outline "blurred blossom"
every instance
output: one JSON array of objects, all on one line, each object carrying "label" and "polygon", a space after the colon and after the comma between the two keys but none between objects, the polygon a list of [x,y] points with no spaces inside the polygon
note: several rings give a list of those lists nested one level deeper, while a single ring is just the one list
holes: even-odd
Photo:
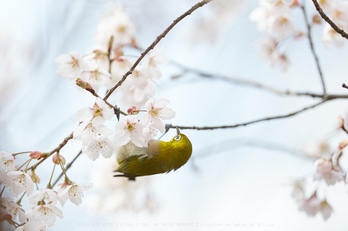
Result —
[{"label": "blurred blossom", "polygon": [[332,165],[332,162],[323,158],[319,159],[315,162],[316,169],[316,173],[313,176],[313,180],[316,181],[324,180],[327,184],[328,185],[333,185],[337,183],[335,182],[339,182],[344,180],[344,174],[338,166],[336,166]]},{"label": "blurred blossom", "polygon": [[151,178],[147,177],[137,178],[136,182],[129,182],[127,178],[119,177],[115,178],[112,173],[118,166],[115,156],[112,161],[108,160],[101,160],[97,162],[94,170],[91,176],[95,189],[95,193],[91,193],[86,196],[86,199],[84,204],[91,212],[107,214],[111,214],[126,210],[138,212],[154,212],[158,207],[158,203],[152,195],[150,188]]},{"label": "blurred blossom", "polygon": [[320,158],[325,156],[329,154],[330,152],[330,148],[328,142],[324,140],[319,140],[321,141],[310,142],[305,145],[302,149],[302,153],[306,156],[312,158]]},{"label": "blurred blossom", "polygon": [[116,4],[112,2],[108,7],[108,12],[105,13],[99,23],[96,34],[96,38],[100,45],[107,47],[111,37],[112,35],[114,39],[112,50],[128,44],[131,44],[133,38],[135,34],[135,26],[131,21],[128,15],[124,11],[122,3]]}]

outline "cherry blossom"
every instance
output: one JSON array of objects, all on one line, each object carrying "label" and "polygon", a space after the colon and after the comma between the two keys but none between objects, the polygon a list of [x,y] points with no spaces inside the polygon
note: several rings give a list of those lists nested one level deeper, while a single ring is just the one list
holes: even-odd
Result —
[{"label": "cherry blossom", "polygon": [[[128,60],[124,58],[116,58],[111,64],[111,79],[112,85],[115,85],[131,67],[131,62]],[[136,69],[137,71],[137,68]],[[134,71],[133,72],[134,74]]]},{"label": "cherry blossom", "polygon": [[113,37],[113,44],[112,49],[115,49],[121,46],[125,45],[130,44],[135,33],[135,27],[131,21],[128,15],[123,11],[123,5],[119,4],[117,5],[109,5],[110,13],[102,18],[97,28],[96,37],[97,41],[103,46],[107,46],[112,35]]},{"label": "cherry blossom", "polygon": [[43,203],[41,204],[36,206],[27,212],[26,215],[29,219],[30,222],[35,221],[40,221],[38,222],[45,221],[46,225],[50,227],[50,226],[54,226],[57,218],[57,216],[61,218],[63,218],[63,214],[61,210],[55,206],[56,205]]},{"label": "cherry blossom", "polygon": [[83,121],[92,121],[92,126],[96,127],[105,123],[105,120],[110,120],[113,116],[114,115],[113,111],[102,99],[98,97],[93,107],[94,108],[85,108],[78,111],[75,115],[78,120]]},{"label": "cherry blossom", "polygon": [[145,107],[145,108],[147,112],[142,119],[143,124],[146,126],[152,123],[153,128],[157,128],[162,134],[165,130],[164,123],[160,120],[163,119],[171,119],[175,116],[175,112],[167,106],[169,103],[169,101],[165,99],[161,98],[157,100],[155,100],[152,98],[146,102]]},{"label": "cherry blossom", "polygon": [[147,56],[145,56],[142,64],[146,67],[147,75],[149,78],[154,79],[159,79],[161,76],[161,72],[158,67],[159,65],[164,64],[169,62],[169,59],[164,55],[166,54],[160,54],[161,50],[162,50],[163,46],[159,44],[160,45],[155,46],[155,47],[151,53]]},{"label": "cherry blossom", "polygon": [[110,129],[103,125],[95,126],[93,126],[91,122],[85,121],[86,122],[81,122],[78,127],[74,130],[73,135],[75,140],[80,140],[84,143],[86,144],[92,140],[94,140],[95,139],[97,135],[104,135],[108,136],[109,135],[113,135],[113,133]]},{"label": "cherry blossom", "polygon": [[114,147],[112,142],[107,137],[107,136],[100,135],[96,135],[95,137],[86,144],[85,143],[82,147],[83,154],[84,153],[93,161],[95,161],[100,155],[100,154],[104,156],[106,158],[110,158],[113,153]]},{"label": "cherry blossom", "polygon": [[250,20],[258,23],[258,28],[261,32],[265,32],[276,35],[277,40],[281,41],[287,38],[288,35],[294,33],[294,26],[291,20],[291,10],[289,6],[278,1],[277,5],[269,3],[269,1],[265,0],[260,0],[260,7],[254,10],[249,16]]},{"label": "cherry blossom", "polygon": [[0,199],[1,206],[3,210],[4,207],[4,211],[1,212],[10,215],[12,220],[14,220],[18,215],[18,219],[20,223],[24,223],[26,220],[25,212],[24,211],[19,204],[15,203],[12,198],[8,198],[2,197]]},{"label": "cherry blossom", "polygon": [[45,203],[50,204],[56,205],[58,200],[58,196],[57,192],[52,190],[53,189],[41,189],[39,190],[38,190],[29,197],[28,198],[28,203],[30,208],[33,208],[37,206],[38,204],[38,202],[44,201]]},{"label": "cherry blossom", "polygon": [[57,69],[56,74],[64,78],[67,78],[73,81],[80,77],[81,71],[81,67],[83,62],[78,52],[70,51],[69,50],[69,54],[63,54],[59,56],[55,59],[56,62],[60,64],[60,65]]},{"label": "cherry blossom", "polygon": [[340,168],[337,166],[332,165],[332,162],[323,158],[319,159],[315,162],[316,169],[316,173],[313,176],[313,180],[316,181],[324,180],[328,185],[333,185],[337,183],[335,182],[343,181],[344,179],[344,175]]},{"label": "cherry blossom", "polygon": [[147,147],[147,144],[146,139],[143,132],[143,125],[135,115],[130,115],[125,117],[123,121],[119,121],[116,126],[116,130],[115,145],[117,146],[121,146],[126,144],[130,141],[132,141],[136,146],[143,147]]},{"label": "cherry blossom", "polygon": [[344,46],[344,44],[346,40],[331,27],[330,25],[326,24],[324,27],[323,31],[323,35],[322,39],[323,43],[326,47],[329,47],[331,44],[339,48]]},{"label": "cherry blossom", "polygon": [[107,89],[111,87],[111,74],[103,69],[99,68],[96,62],[89,62],[84,64],[82,68],[83,70],[81,75],[81,79],[86,82],[90,84],[95,91],[98,92],[99,88],[103,86],[107,88]]},{"label": "cherry blossom", "polygon": [[0,151],[0,171],[8,172],[10,171],[14,171],[15,169],[15,160],[13,156],[9,153],[5,151]]},{"label": "cherry blossom", "polygon": [[11,171],[7,173],[8,181],[6,182],[6,186],[10,188],[10,195],[13,197],[15,197],[24,191],[26,191],[27,195],[30,196],[32,192],[33,188],[33,182],[30,176],[26,173],[19,171]]},{"label": "cherry blossom", "polygon": [[302,211],[306,212],[308,216],[314,216],[318,213],[320,209],[319,204],[320,206],[320,202],[317,196],[316,192],[312,194],[312,196],[307,199],[305,199],[299,202],[299,210]]},{"label": "cherry blossom", "polygon": [[41,224],[41,222],[37,221],[33,221],[31,222],[25,223],[24,225],[20,226],[19,227],[14,230],[16,231],[46,231],[46,226],[45,224]]},{"label": "cherry blossom", "polygon": [[58,185],[57,190],[59,194],[59,200],[62,206],[64,206],[65,203],[68,199],[73,203],[77,205],[80,205],[82,202],[83,192],[92,188],[93,184],[91,183],[72,183],[70,184],[64,183]]},{"label": "cherry blossom", "polygon": [[326,220],[331,216],[331,215],[333,211],[333,210],[330,204],[325,200],[323,200],[319,205],[319,209],[322,214],[322,215],[325,221]]}]

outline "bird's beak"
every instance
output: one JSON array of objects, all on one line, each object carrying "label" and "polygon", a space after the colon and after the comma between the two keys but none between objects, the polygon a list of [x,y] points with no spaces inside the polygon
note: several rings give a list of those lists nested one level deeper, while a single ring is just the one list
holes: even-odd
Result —
[{"label": "bird's beak", "polygon": [[180,133],[180,131],[178,127],[176,127],[177,133],[178,136]]}]

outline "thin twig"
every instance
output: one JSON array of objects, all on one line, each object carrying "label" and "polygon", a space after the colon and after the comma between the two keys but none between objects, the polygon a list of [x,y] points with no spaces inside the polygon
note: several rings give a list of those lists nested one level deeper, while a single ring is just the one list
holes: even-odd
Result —
[{"label": "thin twig", "polygon": [[[319,94],[307,92],[298,92],[286,90],[280,90],[268,85],[249,80],[245,80],[245,79],[227,76],[219,74],[215,74],[206,72],[192,68],[187,67],[173,61],[171,63],[177,66],[185,72],[191,72],[201,76],[201,77],[205,78],[209,78],[221,80],[226,81],[230,83],[239,84],[253,87],[268,91],[279,95],[300,96],[308,96],[314,98],[319,98],[323,99],[324,95],[323,94]],[[340,98],[344,99],[348,98],[348,95],[334,94],[327,94],[326,97],[327,100],[337,99],[341,99]]]},{"label": "thin twig", "polygon": [[318,57],[315,50],[311,33],[311,26],[309,22],[307,17],[307,13],[304,4],[304,2],[301,7],[304,17],[307,28],[307,36],[310,46],[311,51],[315,60],[316,65],[318,70],[322,85],[323,91],[324,99],[325,101],[327,93],[326,89],[326,86],[324,78],[319,61]]},{"label": "thin twig", "polygon": [[[82,153],[82,150],[80,150],[80,151],[74,158],[71,162],[67,164],[65,171],[69,171],[68,170],[77,159]],[[62,172],[57,178],[52,185],[52,189],[53,188],[64,174],[64,172]]]},{"label": "thin twig", "polygon": [[326,102],[327,101],[320,101],[320,102],[313,105],[309,106],[297,111],[287,114],[278,116],[268,117],[251,121],[243,123],[233,125],[215,126],[206,126],[202,127],[194,126],[186,126],[172,125],[168,125],[169,128],[178,128],[184,130],[184,129],[197,130],[206,130],[225,129],[232,128],[249,125],[251,124],[258,123],[260,122],[273,120],[286,118],[290,117],[310,109],[314,108]]},{"label": "thin twig", "polygon": [[156,39],[145,51],[141,53],[141,55],[132,66],[129,70],[129,71],[124,74],[122,78],[116,85],[112,87],[106,95],[105,94],[104,100],[108,99],[113,92],[120,86],[133,71],[149,51],[153,49],[159,42],[159,41],[167,35],[169,31],[171,31],[175,25],[181,21],[183,19],[199,8],[208,3],[209,2],[204,0],[200,2],[191,7],[191,9],[187,11],[176,19],[173,22],[164,32],[159,35]]},{"label": "thin twig", "polygon": [[49,157],[55,153],[60,151],[62,147],[64,147],[69,140],[73,138],[73,132],[63,140],[55,149],[50,152],[46,153],[46,156],[44,157],[39,161],[35,164],[28,168],[28,170],[33,170],[44,161]]},{"label": "thin twig", "polygon": [[348,86],[344,83],[343,82],[342,87],[348,89]]},{"label": "thin twig", "polygon": [[325,14],[317,1],[318,0],[312,0],[316,9],[320,15],[333,29],[343,37],[347,39],[348,39],[348,35],[344,30],[340,28]]}]

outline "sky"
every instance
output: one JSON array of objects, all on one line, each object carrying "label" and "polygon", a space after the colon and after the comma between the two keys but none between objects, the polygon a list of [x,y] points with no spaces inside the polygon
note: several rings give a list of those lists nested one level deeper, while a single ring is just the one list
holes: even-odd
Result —
[{"label": "sky", "polygon": [[[311,183],[310,175],[314,173],[314,160],[300,155],[302,148],[308,143],[324,139],[330,140],[331,150],[345,135],[337,131],[337,115],[347,116],[347,101],[335,100],[290,118],[264,122],[238,128],[205,131],[183,130],[193,143],[193,152],[191,160],[176,172],[140,178],[135,182],[112,178],[112,172],[107,171],[116,159],[102,159],[92,162],[83,154],[68,172],[75,182],[95,182],[96,188],[86,192],[82,206],[66,203],[62,209],[65,219],[58,218],[56,224],[48,230],[164,230],[282,230],[348,230],[346,219],[348,199],[346,186],[342,183],[322,191],[334,209],[333,216],[326,221],[319,215],[312,218],[299,211],[291,195],[291,188],[285,186],[286,179],[305,177]],[[0,27],[4,32],[0,38],[2,73],[0,80],[0,149],[13,153],[28,150],[52,150],[79,124],[74,115],[78,109],[91,106],[95,98],[87,92],[82,92],[67,80],[57,76],[55,58],[71,50],[84,53],[92,50],[95,43],[95,31],[102,13],[107,7],[108,0],[64,1],[35,0],[30,3],[24,0],[0,1]],[[198,10],[178,24],[162,41],[164,53],[174,62],[195,69],[268,84],[278,89],[321,93],[320,80],[306,40],[288,42],[288,49],[291,65],[286,74],[276,68],[270,68],[267,62],[259,58],[255,44],[264,34],[258,32],[256,24],[248,20],[249,13],[258,6],[258,1],[245,1],[244,5],[235,10],[214,33],[200,27],[205,20],[213,18],[218,9],[209,4]],[[163,77],[158,83],[156,97],[168,99],[177,116],[168,123],[184,126],[211,126],[235,124],[266,117],[287,114],[319,101],[308,97],[280,96],[258,89],[229,83],[221,80],[205,78],[189,73],[175,79],[170,78],[183,72],[176,65],[168,64],[163,69]],[[125,7],[136,27],[138,44],[145,49],[175,18],[194,5],[195,1],[154,0],[142,1],[127,0]],[[314,40],[329,92],[335,94],[345,94],[346,90],[341,87],[346,78],[347,68],[347,48],[324,47],[321,40],[322,27],[313,28]],[[62,151],[69,163],[78,152],[81,145],[77,142],[70,142]],[[36,171],[43,183],[48,181],[52,167],[51,163],[47,163]],[[100,195],[114,193],[109,202],[103,202],[104,212],[90,207],[98,206]],[[302,15],[296,10],[294,17],[298,27],[304,29]],[[176,133],[172,129],[162,138],[169,141]],[[124,208],[114,209],[118,203],[125,203]],[[129,55],[139,55],[139,51],[129,50]],[[342,162],[344,168],[347,160],[343,155]],[[112,185],[102,190],[103,183]],[[25,157],[19,157],[18,161],[25,161]],[[109,127],[114,127],[115,120]]]}]

